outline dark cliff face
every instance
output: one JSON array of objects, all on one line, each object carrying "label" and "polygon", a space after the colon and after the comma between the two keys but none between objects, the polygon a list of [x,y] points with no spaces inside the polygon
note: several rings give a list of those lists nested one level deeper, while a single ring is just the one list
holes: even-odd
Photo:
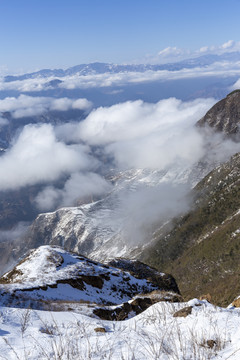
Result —
[{"label": "dark cliff face", "polygon": [[208,111],[204,117],[197,122],[197,126],[202,127],[206,125],[210,126],[214,131],[221,132],[228,136],[235,138],[236,140],[240,139],[240,90],[235,90],[226,97],[217,103]]}]

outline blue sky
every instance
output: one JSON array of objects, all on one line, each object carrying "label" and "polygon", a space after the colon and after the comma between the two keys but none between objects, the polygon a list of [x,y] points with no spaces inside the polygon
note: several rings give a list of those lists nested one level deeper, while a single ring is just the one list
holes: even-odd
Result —
[{"label": "blue sky", "polygon": [[60,67],[64,68],[86,62],[100,61],[118,63],[151,60],[162,50],[168,47],[177,48],[194,51],[205,46],[218,46],[231,40],[239,42],[240,26],[239,18],[240,10],[240,0],[135,0],[27,0],[0,0],[0,69],[10,72],[28,71],[49,67]]}]

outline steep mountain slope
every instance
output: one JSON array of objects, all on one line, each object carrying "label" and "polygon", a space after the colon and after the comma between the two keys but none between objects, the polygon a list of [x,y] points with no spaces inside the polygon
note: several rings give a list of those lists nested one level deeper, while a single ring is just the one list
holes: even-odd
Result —
[{"label": "steep mountain slope", "polygon": [[[27,249],[36,247],[45,244],[52,244],[62,246],[71,251],[77,251],[100,261],[118,256],[126,256],[132,258],[138,256],[141,252],[145,242],[150,240],[154,231],[170,218],[185,209],[184,204],[179,211],[173,209],[173,216],[171,213],[164,217],[157,219],[157,224],[146,222],[142,216],[137,216],[133,219],[134,213],[129,213],[128,206],[128,199],[132,196],[142,196],[140,192],[150,189],[150,191],[155,188],[157,193],[159,185],[171,183],[184,184],[191,188],[192,184],[196,184],[204,175],[208,173],[213,166],[210,160],[206,160],[197,164],[193,168],[189,167],[183,168],[180,166],[176,168],[171,168],[167,171],[154,171],[146,169],[142,170],[133,170],[116,174],[112,179],[114,186],[112,191],[104,198],[96,202],[76,207],[63,208],[51,213],[40,214],[33,223],[28,232],[22,241]],[[183,203],[186,191],[182,194],[176,194]],[[16,249],[20,246],[16,243]],[[18,250],[23,251],[22,246]]]},{"label": "steep mountain slope", "polygon": [[235,90],[226,97],[214,105],[206,114],[202,119],[198,121],[197,125],[201,127],[208,125],[215,131],[224,133],[225,135],[230,136],[238,140],[239,140],[240,111],[240,90]]},{"label": "steep mountain slope", "polygon": [[[215,302],[226,305],[240,292],[239,269],[240,252],[239,248],[240,198],[240,152],[225,163],[219,166],[204,178],[194,189],[195,208],[183,217],[176,219],[175,226],[172,231],[159,232],[155,234],[155,243],[151,249],[146,249],[142,257],[148,263],[175,274],[184,296],[197,296],[209,292]],[[224,138],[232,138],[237,144],[239,139],[240,111],[240,90],[231,93],[225,98],[212,107],[202,119],[198,122],[197,126],[211,128],[215,132],[223,134]]]},{"label": "steep mountain slope", "polygon": [[209,292],[216,303],[227,304],[240,293],[240,248],[239,244],[240,238],[240,152],[227,162],[219,166],[203,179],[194,189],[195,207],[191,212],[176,221],[174,229],[169,234],[155,234],[155,245],[146,251],[142,257],[149,264],[168,271],[175,275],[184,296],[198,296]]}]

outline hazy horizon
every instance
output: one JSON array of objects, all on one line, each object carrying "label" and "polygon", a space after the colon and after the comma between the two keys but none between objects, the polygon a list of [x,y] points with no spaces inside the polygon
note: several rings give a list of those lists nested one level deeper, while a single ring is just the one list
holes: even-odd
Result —
[{"label": "hazy horizon", "polygon": [[104,62],[120,64],[125,63],[157,63],[170,62],[199,55],[229,51],[240,50],[240,43],[237,37],[239,26],[238,16],[240,9],[240,3],[235,0],[193,2],[189,0],[180,1],[174,0],[168,2],[151,0],[147,2],[141,0],[137,2],[125,0],[121,1],[73,0],[68,1],[58,0],[35,2],[28,0],[0,1],[0,39],[1,49],[0,70],[2,74],[24,73],[47,68],[67,68],[81,63]]}]

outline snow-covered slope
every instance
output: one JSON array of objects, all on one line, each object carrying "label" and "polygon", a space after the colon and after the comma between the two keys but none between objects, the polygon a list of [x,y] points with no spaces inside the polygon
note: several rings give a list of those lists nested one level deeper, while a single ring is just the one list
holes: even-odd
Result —
[{"label": "snow-covered slope", "polygon": [[[40,78],[54,77],[61,78],[65,76],[80,75],[88,75],[95,74],[93,75],[108,73],[112,74],[116,73],[133,72],[157,71],[161,70],[176,71],[182,69],[189,69],[197,67],[206,66],[214,63],[224,61],[235,62],[239,61],[240,56],[240,52],[229,52],[219,55],[215,54],[205,55],[199,57],[187,59],[178,62],[161,64],[154,65],[148,64],[125,64],[121,65],[109,63],[100,63],[98,62],[86,64],[82,64],[74,66],[65,70],[61,69],[43,69],[37,72],[14,76],[7,76],[4,78],[5,82],[18,81],[27,79]],[[59,83],[57,81],[56,85]]]},{"label": "snow-covered slope", "polygon": [[9,301],[9,295],[13,300],[23,301],[32,300],[41,301],[39,300],[74,301],[89,302],[97,304],[120,304],[132,299],[136,295],[142,293],[148,293],[156,289],[161,290],[179,292],[174,279],[169,275],[160,273],[146,265],[142,264],[142,273],[148,271],[148,280],[137,273],[137,268],[140,264],[132,262],[130,271],[124,270],[92,261],[83,256],[67,252],[60,247],[42,246],[37,249],[32,251],[15,267],[0,278],[0,294]]},{"label": "snow-covered slope", "polygon": [[[131,319],[119,322],[103,321],[80,314],[69,312],[48,312],[0,307],[0,350],[1,358],[11,360],[21,359],[36,360],[50,359],[73,360],[84,360],[88,359],[97,360],[109,359],[114,360],[122,359],[127,360],[133,359],[138,360],[212,360],[240,360],[240,312],[236,309],[225,309],[214,306],[206,302],[195,299],[183,304],[157,303],[139,315]],[[190,313],[187,317],[174,317],[173,313],[187,306]]]},{"label": "snow-covered slope", "polygon": [[[193,167],[189,166],[182,167],[181,165],[164,171],[155,171],[147,169],[131,170],[119,173],[112,177],[113,189],[106,197],[99,201],[77,207],[62,208],[53,212],[40,214],[33,223],[23,242],[27,244],[27,248],[33,248],[43,244],[49,244],[62,246],[70,251],[75,251],[100,261],[121,256],[133,258],[141,252],[147,236],[147,243],[152,237],[153,232],[170,218],[179,214],[185,207],[183,198],[186,193],[186,189],[190,189],[194,185],[213,168],[214,164],[207,158],[204,162],[200,162]],[[158,205],[157,196],[161,202],[160,194],[161,186],[170,186],[181,185],[185,188],[172,194],[184,205],[179,209],[173,206],[167,218],[159,205],[153,209],[152,204],[153,198]],[[148,212],[153,214],[155,220],[149,219]]]},{"label": "snow-covered slope", "polygon": [[[119,268],[94,262],[82,256],[70,253],[58,247],[44,246],[30,252],[16,267],[1,278],[0,305],[0,358],[11,360],[39,360],[43,359],[80,360],[90,359],[95,360],[111,359],[138,360],[202,360],[209,359],[239,360],[240,352],[240,309],[230,306],[226,309],[215,306],[204,300],[193,299],[187,302],[168,302],[157,300],[144,311],[137,312],[131,311],[125,317],[123,322],[120,317],[102,321],[101,312],[104,308],[93,303],[82,303],[86,296],[92,302],[114,302],[119,305],[104,307],[122,316],[117,310],[121,305],[123,310],[148,294],[130,299],[133,293],[152,290],[159,283],[165,279],[166,286],[171,284],[172,278],[136,261],[117,259],[112,263]],[[36,300],[53,304],[58,300],[63,311],[59,311],[53,306],[52,311],[42,311],[31,306]],[[23,297],[32,302],[20,302]],[[128,299],[122,306],[120,302]],[[83,311],[78,311],[81,305]],[[74,307],[73,303],[80,305]],[[78,283],[79,287],[73,287]],[[157,296],[156,292],[152,296]]]}]

